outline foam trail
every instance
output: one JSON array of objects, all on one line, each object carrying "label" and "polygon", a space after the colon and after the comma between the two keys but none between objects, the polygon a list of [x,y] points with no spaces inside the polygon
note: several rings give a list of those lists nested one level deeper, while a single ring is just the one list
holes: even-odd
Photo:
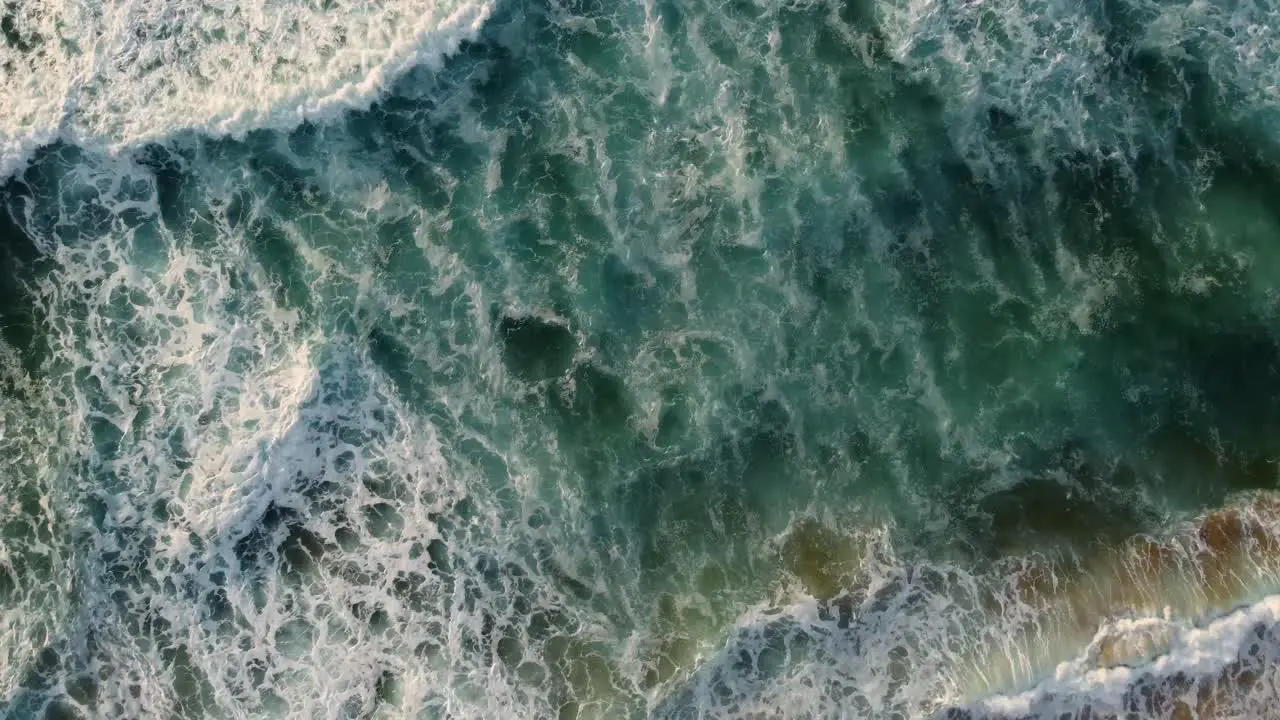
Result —
[{"label": "foam trail", "polygon": [[181,4],[159,0],[39,0],[4,7],[7,42],[0,46],[0,92],[6,99],[6,112],[0,122],[0,177],[7,177],[24,166],[34,149],[61,139],[88,149],[115,152],[185,131],[237,135],[259,128],[286,128],[348,108],[367,106],[395,79],[417,64],[433,65],[477,32],[494,7],[488,0],[441,0],[424,4],[410,0],[341,0],[303,3],[278,0],[192,0]]}]

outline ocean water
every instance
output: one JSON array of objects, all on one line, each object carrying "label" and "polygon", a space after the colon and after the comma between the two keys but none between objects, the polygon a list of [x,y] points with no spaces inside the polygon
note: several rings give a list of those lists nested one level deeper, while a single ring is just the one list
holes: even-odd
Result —
[{"label": "ocean water", "polygon": [[1280,718],[1280,713],[1280,96],[1280,37],[1274,0],[418,0],[5,0],[0,7],[0,715],[6,718],[699,718]]}]

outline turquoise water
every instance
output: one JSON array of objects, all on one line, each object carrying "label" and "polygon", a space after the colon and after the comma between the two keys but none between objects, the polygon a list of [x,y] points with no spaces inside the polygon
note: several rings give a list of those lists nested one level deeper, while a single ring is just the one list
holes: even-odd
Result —
[{"label": "turquoise water", "polygon": [[[252,110],[234,131],[127,74],[103,76],[47,128],[36,111],[4,127],[5,149],[31,146],[0,192],[0,675],[6,717],[645,718],[935,717],[956,708],[1003,717],[981,698],[1036,688],[1094,635],[1056,637],[1009,580],[1034,558],[1083,556],[1141,534],[1168,533],[1248,492],[1275,490],[1280,418],[1280,311],[1272,286],[1280,266],[1280,100],[1272,3],[1015,1],[569,2],[499,2],[457,47],[429,48],[368,101],[287,121]],[[5,15],[5,82],[17,89],[53,51],[54,3]],[[139,34],[165,63],[211,40],[187,26],[227,8],[214,2]],[[1056,699],[1068,713],[1123,713],[1085,685]],[[1118,684],[1131,700],[1162,676]],[[314,17],[358,21],[346,3]],[[1258,708],[1264,682],[1236,698]],[[386,2],[387,24],[415,13]],[[1261,579],[1238,602],[1276,589]],[[105,111],[90,101],[113,92],[121,99]]]}]

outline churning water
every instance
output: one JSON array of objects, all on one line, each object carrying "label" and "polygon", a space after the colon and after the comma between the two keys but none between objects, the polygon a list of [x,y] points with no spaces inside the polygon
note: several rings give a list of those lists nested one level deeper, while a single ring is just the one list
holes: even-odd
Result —
[{"label": "churning water", "polygon": [[1280,2],[1246,0],[2,0],[0,13],[0,615],[0,713],[12,718],[1266,718],[1280,702],[1280,101]]}]

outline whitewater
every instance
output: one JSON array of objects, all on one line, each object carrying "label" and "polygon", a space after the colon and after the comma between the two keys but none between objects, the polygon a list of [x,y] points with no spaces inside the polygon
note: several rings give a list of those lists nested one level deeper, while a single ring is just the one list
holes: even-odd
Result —
[{"label": "whitewater", "polygon": [[2,718],[1277,718],[1280,665],[1280,222],[1280,50],[1274,2],[1139,0],[733,0],[536,0],[2,0],[0,13],[0,671]]},{"label": "whitewater", "polygon": [[303,121],[326,118],[349,108],[367,107],[396,78],[412,67],[433,68],[464,39],[472,38],[493,8],[488,2],[397,3],[342,0],[180,3],[157,0],[110,2],[56,1],[6,4],[4,19],[5,45],[0,51],[3,85],[8,108],[0,129],[0,174],[13,175],[37,148],[59,140],[104,153],[116,153],[187,132],[241,137],[252,129],[295,127]]}]

